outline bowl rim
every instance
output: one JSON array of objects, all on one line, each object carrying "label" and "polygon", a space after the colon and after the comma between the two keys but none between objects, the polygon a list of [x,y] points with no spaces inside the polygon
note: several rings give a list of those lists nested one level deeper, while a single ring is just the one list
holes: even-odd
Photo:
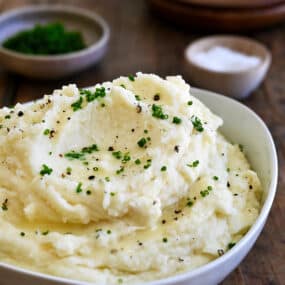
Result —
[{"label": "bowl rim", "polygon": [[34,14],[40,12],[44,12],[53,13],[61,12],[67,14],[71,14],[86,18],[97,24],[100,29],[101,29],[102,33],[97,41],[86,47],[78,51],[68,53],[64,54],[50,55],[34,55],[26,54],[10,50],[4,47],[0,43],[0,52],[4,55],[16,58],[19,60],[48,61],[53,61],[66,60],[73,59],[78,57],[85,56],[100,49],[106,45],[109,40],[110,36],[110,30],[109,26],[102,16],[101,16],[95,12],[82,8],[80,8],[70,5],[56,4],[52,5],[41,4],[37,5],[29,5],[22,8],[16,8],[4,13],[0,17],[0,23],[10,18],[16,17],[20,15],[25,15]]},{"label": "bowl rim", "polygon": [[[236,75],[249,73],[255,71],[264,66],[268,67],[272,60],[271,52],[264,44],[253,39],[245,36],[239,36],[227,34],[216,34],[218,35],[213,35],[199,38],[187,45],[184,51],[184,57],[187,63],[201,70],[205,71],[209,73],[221,75]],[[253,45],[257,46],[261,49],[265,56],[259,57],[261,60],[259,64],[245,69],[237,70],[228,70],[224,71],[220,70],[214,70],[203,66],[194,61],[192,57],[188,55],[195,46],[200,44],[204,42],[212,41],[215,40],[224,40],[241,41],[250,43]]]},{"label": "bowl rim", "polygon": [[[184,281],[188,279],[193,278],[217,267],[229,260],[243,247],[248,243],[253,235],[261,229],[263,228],[273,203],[274,198],[277,190],[278,174],[278,161],[276,149],[271,133],[262,119],[255,112],[245,105],[231,98],[214,92],[203,89],[191,87],[190,92],[194,97],[198,94],[206,94],[207,96],[211,96],[219,100],[224,100],[231,104],[235,105],[252,115],[255,120],[260,124],[268,140],[269,144],[271,157],[270,166],[272,170],[271,175],[271,180],[268,189],[267,197],[263,202],[262,208],[257,218],[254,223],[247,232],[232,249],[228,251],[223,255],[206,264],[195,269],[165,278],[143,283],[145,285],[169,285]],[[91,282],[77,280],[54,276],[34,271],[13,265],[8,264],[0,261],[0,270],[2,268],[10,270],[14,272],[21,273],[33,277],[38,277],[47,280],[61,282],[61,284],[80,285],[91,285]]]}]

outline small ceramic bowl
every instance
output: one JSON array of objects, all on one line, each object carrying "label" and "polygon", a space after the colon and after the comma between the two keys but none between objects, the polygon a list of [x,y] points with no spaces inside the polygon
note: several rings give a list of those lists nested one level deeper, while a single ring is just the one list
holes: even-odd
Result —
[{"label": "small ceramic bowl", "polygon": [[[244,145],[244,151],[252,166],[260,178],[264,193],[262,208],[257,219],[253,225],[241,240],[229,251],[222,256],[209,263],[191,271],[167,278],[151,282],[147,282],[142,284],[149,285],[215,285],[222,281],[227,275],[234,270],[250,250],[263,228],[272,205],[276,190],[278,170],[276,150],[270,133],[263,121],[252,111],[241,103],[226,97],[208,91],[192,88],[190,93],[199,99],[215,113],[225,120],[220,132],[230,141]],[[7,285],[15,284],[28,285],[92,285],[91,283],[75,280],[70,280],[34,272],[0,262],[0,285]]]},{"label": "small ceramic bowl", "polygon": [[[248,38],[236,36],[212,36],[203,38],[192,43],[185,49],[185,57],[187,62],[189,79],[194,85],[239,99],[242,99],[248,96],[251,92],[257,88],[264,78],[267,72],[271,62],[271,55],[269,51],[265,46],[258,42]],[[206,52],[210,49],[217,46],[221,46],[246,55],[258,57],[260,60],[258,64],[245,69],[225,71],[217,71],[199,64],[196,59],[199,52]]]},{"label": "small ceramic bowl", "polygon": [[[52,6],[48,5],[35,5],[5,13],[0,16],[0,63],[4,68],[22,75],[35,78],[50,79],[55,79],[73,74],[89,67],[99,61],[106,51],[110,33],[109,28],[105,21],[98,15],[92,12],[70,6],[56,5]],[[61,22],[67,30],[75,30],[81,32],[87,47],[83,50],[61,55],[28,55],[21,53],[12,51],[2,47],[2,43],[8,38],[20,31],[33,28],[37,24],[45,24],[52,22]]]}]

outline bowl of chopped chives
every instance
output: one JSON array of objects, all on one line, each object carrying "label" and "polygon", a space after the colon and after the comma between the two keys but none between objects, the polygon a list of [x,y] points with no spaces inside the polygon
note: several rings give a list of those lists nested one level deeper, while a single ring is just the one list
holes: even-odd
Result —
[{"label": "bowl of chopped chives", "polygon": [[35,5],[15,10],[5,13],[0,16],[0,64],[8,70],[31,78],[48,79],[56,79],[68,76],[81,71],[97,63],[104,55],[107,49],[110,32],[107,23],[98,15],[92,12],[70,6],[56,5],[51,6],[43,5]]}]

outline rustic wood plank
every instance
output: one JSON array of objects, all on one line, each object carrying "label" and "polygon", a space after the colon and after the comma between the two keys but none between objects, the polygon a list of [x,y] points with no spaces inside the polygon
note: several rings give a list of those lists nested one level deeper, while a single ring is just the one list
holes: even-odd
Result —
[{"label": "rustic wood plank", "polygon": [[[109,49],[103,61],[99,64],[75,76],[57,81],[37,81],[23,78],[19,78],[16,85],[10,80],[6,74],[0,71],[0,100],[8,90],[12,90],[16,94],[15,101],[23,102],[36,99],[62,85],[71,82],[77,83],[80,87],[92,85],[98,82],[112,79],[120,75],[134,74],[136,71],[153,72],[163,76],[171,74],[182,74],[187,81],[188,70],[184,60],[183,53],[184,49],[189,42],[201,36],[180,29],[160,19],[154,14],[150,12],[144,0],[133,1],[129,0],[106,0],[51,0],[11,0],[7,1],[1,0],[0,9],[6,10],[30,4],[52,4],[63,3],[89,9],[100,14],[108,21],[112,31]],[[285,41],[285,25],[280,25],[274,29],[248,34],[266,44],[272,53],[272,65],[265,81],[258,90],[253,93],[251,97],[242,102],[248,106],[260,115],[269,127],[275,140],[279,158],[279,182],[277,194],[273,207],[265,227],[257,242],[250,253],[236,270],[222,282],[222,285],[269,285],[283,285],[285,278],[285,233],[284,229],[285,213],[285,108],[285,55],[284,51]]]}]

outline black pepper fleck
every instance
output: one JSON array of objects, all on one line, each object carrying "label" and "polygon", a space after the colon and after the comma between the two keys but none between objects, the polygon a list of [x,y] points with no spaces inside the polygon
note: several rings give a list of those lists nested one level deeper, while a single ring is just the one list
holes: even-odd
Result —
[{"label": "black pepper fleck", "polygon": [[177,144],[174,148],[174,149],[178,154],[179,150],[179,146]]},{"label": "black pepper fleck", "polygon": [[160,95],[159,94],[155,94],[153,98],[154,101],[159,101],[160,99]]},{"label": "black pepper fleck", "polygon": [[20,117],[24,115],[23,111],[19,111],[17,115]]},{"label": "black pepper fleck", "polygon": [[114,149],[111,145],[108,149],[108,151],[114,151]]},{"label": "black pepper fleck", "polygon": [[88,180],[94,180],[96,178],[94,177],[96,176],[92,175],[88,177]]},{"label": "black pepper fleck", "polygon": [[49,138],[53,138],[55,133],[55,130],[51,130],[49,136]]},{"label": "black pepper fleck", "polygon": [[139,105],[137,105],[136,110],[137,113],[141,113],[142,111],[142,107]]},{"label": "black pepper fleck", "polygon": [[224,254],[224,250],[222,249],[218,249],[217,252],[219,256],[222,256]]}]

